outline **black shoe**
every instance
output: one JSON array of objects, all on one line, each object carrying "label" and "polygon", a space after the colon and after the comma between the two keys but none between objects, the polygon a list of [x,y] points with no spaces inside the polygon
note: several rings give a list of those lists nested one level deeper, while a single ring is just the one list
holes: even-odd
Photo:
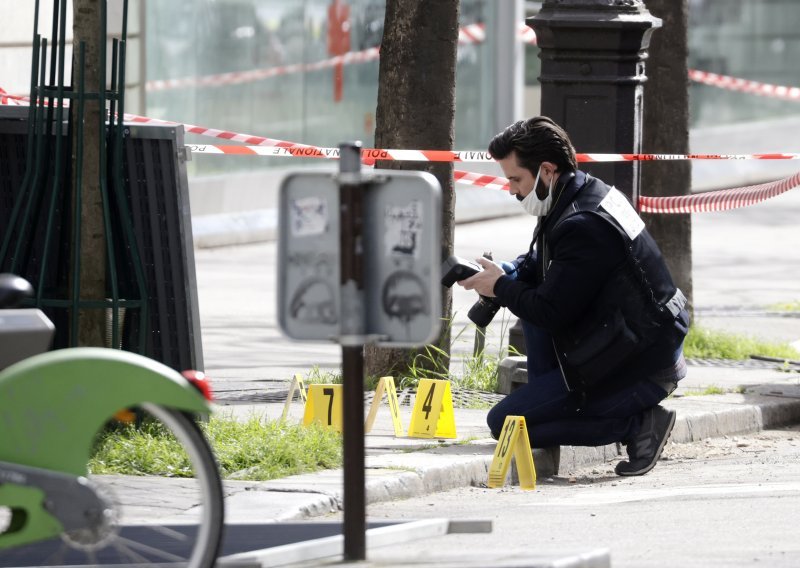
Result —
[{"label": "black shoe", "polygon": [[635,476],[642,475],[648,472],[654,467],[662,452],[664,446],[674,426],[676,418],[676,413],[661,406],[656,406],[645,411],[643,415],[642,423],[639,433],[627,443],[627,452],[630,460],[618,463],[615,469],[616,473],[621,476]]}]

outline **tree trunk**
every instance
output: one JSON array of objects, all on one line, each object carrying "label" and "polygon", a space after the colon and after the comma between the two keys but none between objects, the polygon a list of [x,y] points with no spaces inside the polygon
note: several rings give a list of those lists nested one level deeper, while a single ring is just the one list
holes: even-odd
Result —
[{"label": "tree trunk", "polygon": [[[106,252],[102,194],[100,190],[100,159],[101,137],[105,135],[101,120],[101,110],[98,101],[90,100],[85,102],[83,125],[82,162],[80,187],[73,181],[73,196],[80,195],[81,205],[80,250],[73,250],[73,254],[80,257],[80,299],[103,300],[106,295]],[[100,84],[100,58],[101,42],[106,39],[101,37],[101,10],[98,0],[73,0],[73,33],[74,41],[73,70],[73,85],[76,92],[83,76],[85,93],[97,93],[106,86]],[[101,309],[80,309],[77,344],[81,346],[105,346],[105,311]],[[75,139],[77,124],[73,122],[73,174],[78,171],[77,140]],[[85,42],[85,66],[81,69],[79,57],[79,42]],[[74,121],[79,120],[77,113],[77,100],[71,106]]]},{"label": "tree trunk", "polygon": [[[381,45],[375,143],[377,148],[422,149],[452,149],[454,140],[455,94],[455,77],[458,31],[459,0],[387,0],[383,40]],[[442,222],[441,257],[446,259],[453,251],[455,202],[452,163],[429,163],[377,162],[379,168],[427,171],[435,175],[442,187]],[[367,347],[365,368],[367,376],[380,376],[405,371],[417,350]],[[450,289],[442,288],[442,329],[435,348],[429,350],[432,357],[419,357],[414,365],[446,371],[449,367],[450,327],[452,312],[452,297]]]},{"label": "tree trunk", "polygon": [[[687,0],[648,0],[647,7],[652,14],[663,20],[663,27],[653,34],[650,45],[645,92],[643,140],[643,151],[647,153],[669,153],[684,154],[689,152],[689,113],[687,56],[688,52],[687,28],[688,24],[688,11]],[[644,218],[649,230],[661,248],[677,285],[687,297],[689,311],[693,308],[692,291],[691,214],[644,214]],[[687,195],[691,193],[691,165],[689,161],[647,161],[642,163],[642,193],[651,196]]]}]

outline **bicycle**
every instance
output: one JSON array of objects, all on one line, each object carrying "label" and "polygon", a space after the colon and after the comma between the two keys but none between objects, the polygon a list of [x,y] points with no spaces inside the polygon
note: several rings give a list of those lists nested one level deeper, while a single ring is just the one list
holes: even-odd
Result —
[{"label": "bicycle", "polygon": [[[82,563],[93,565],[178,565],[200,568],[213,567],[219,551],[224,523],[224,501],[218,466],[211,449],[193,416],[209,414],[209,401],[201,394],[202,380],[183,375],[147,357],[112,349],[80,347],[48,351],[54,327],[39,309],[12,309],[33,292],[26,280],[7,274],[0,276],[0,500],[0,566],[46,566]],[[93,475],[87,469],[96,436],[113,422],[117,411],[134,408],[137,424],[157,422],[172,432],[192,469],[193,478],[176,478]],[[160,499],[167,484],[170,503],[157,502],[159,519],[150,519],[141,499]]]}]

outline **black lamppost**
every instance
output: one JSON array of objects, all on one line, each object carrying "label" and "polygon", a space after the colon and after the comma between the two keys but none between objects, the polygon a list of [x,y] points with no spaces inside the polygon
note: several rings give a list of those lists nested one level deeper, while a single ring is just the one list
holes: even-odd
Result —
[{"label": "black lamppost", "polygon": [[[541,61],[541,114],[551,118],[565,128],[579,153],[637,153],[641,152],[643,103],[643,84],[646,80],[645,67],[652,30],[661,26],[661,20],[651,15],[641,0],[546,0],[538,14],[525,22],[536,31]],[[600,164],[585,164],[581,167],[622,191],[636,202],[639,194],[639,168],[637,162],[616,162]]]},{"label": "black lamppost", "polygon": [[[661,20],[651,15],[641,0],[546,0],[537,15],[526,20],[527,25],[535,30],[541,63],[541,115],[548,116],[565,128],[579,153],[641,153],[643,113],[643,85],[646,80],[645,66],[651,33],[661,26]],[[589,163],[578,164],[581,168],[623,192],[636,204],[638,200],[640,184],[639,162]],[[509,345],[521,353],[526,352],[521,327],[518,322],[510,331]]]}]

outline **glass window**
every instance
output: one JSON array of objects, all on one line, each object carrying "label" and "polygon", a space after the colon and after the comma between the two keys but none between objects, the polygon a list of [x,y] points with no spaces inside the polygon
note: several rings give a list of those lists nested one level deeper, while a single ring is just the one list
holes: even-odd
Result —
[{"label": "glass window", "polygon": [[[800,3],[795,0],[690,0],[689,43],[689,68],[766,83],[788,86],[800,86],[800,31],[797,26],[800,16]],[[690,86],[691,116],[692,126],[706,126],[779,117],[800,114],[799,101],[789,101],[733,91],[692,82]]]},{"label": "glass window", "polygon": [[[190,3],[167,0],[147,1],[147,114],[152,117],[317,146],[335,146],[343,140],[359,139],[367,146],[373,145],[379,69],[374,50],[382,40],[386,0],[195,0]],[[460,45],[457,67],[456,145],[461,148],[482,148],[492,134],[489,122],[492,105],[492,49],[489,41]],[[297,165],[297,158],[241,158],[226,156],[205,156],[190,163],[194,174]],[[489,0],[461,0],[461,24],[489,24],[496,11]],[[187,136],[187,143],[214,143],[211,139]],[[358,56],[350,63],[334,59],[347,53]]]}]

